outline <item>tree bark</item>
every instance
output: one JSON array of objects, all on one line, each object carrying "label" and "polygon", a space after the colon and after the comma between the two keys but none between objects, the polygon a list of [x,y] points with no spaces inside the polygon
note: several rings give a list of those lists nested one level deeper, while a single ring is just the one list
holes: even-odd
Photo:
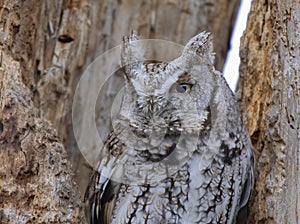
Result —
[{"label": "tree bark", "polygon": [[[66,14],[60,14],[61,4],[53,1],[2,1],[0,13],[0,96],[0,217],[0,223],[84,223],[84,217],[81,202],[73,176],[71,166],[67,158],[66,152],[54,127],[63,127],[63,115],[67,89],[67,84],[70,76],[64,63],[79,64],[78,58],[66,60],[66,50],[68,46],[66,42],[59,41],[59,35],[65,34],[64,28],[70,26],[65,21],[60,24],[59,18],[64,19]],[[66,8],[65,13],[70,13]]]},{"label": "tree bark", "polygon": [[300,143],[299,116],[300,108],[299,104],[300,50],[300,26],[300,4],[298,0],[280,1],[273,0],[265,1],[253,0],[246,30],[242,38],[240,51],[241,61],[240,72],[241,76],[238,85],[238,96],[252,141],[254,145],[256,158],[255,184],[250,215],[252,223],[299,223],[299,208],[300,178],[299,171],[300,167],[299,160]]},{"label": "tree bark", "polygon": [[[218,69],[222,68],[229,45],[229,40],[240,0],[226,0],[152,1],[148,0],[108,1],[67,0],[63,1],[1,0],[0,6],[0,154],[0,223],[84,223],[80,196],[87,184],[90,169],[77,148],[72,127],[72,98],[80,76],[96,56],[121,43],[122,37],[134,29],[144,38],[160,38],[183,44],[194,35],[204,30],[211,31],[215,37],[216,65]],[[100,120],[99,132],[107,133],[110,128],[110,112],[105,105],[112,102],[122,81],[119,77],[114,77],[108,91],[103,94],[107,102],[96,106],[97,120]],[[82,91],[92,95],[98,92],[88,81]],[[88,109],[87,99],[83,99],[81,113]],[[81,191],[78,191],[72,175],[72,170],[69,160],[72,163],[76,181]],[[75,113],[73,122],[80,123]],[[68,161],[65,146],[68,153]]]},{"label": "tree bark", "polygon": [[80,198],[76,190],[76,185],[73,179],[70,165],[67,160],[67,156],[63,146],[59,141],[56,132],[46,120],[39,117],[37,109],[35,108],[31,99],[32,95],[28,87],[25,86],[22,79],[22,70],[19,62],[12,58],[13,57],[1,50],[0,87],[1,91],[0,100],[0,106],[1,110],[0,117],[0,199],[1,203],[0,210],[0,223],[80,223],[84,222],[83,215],[81,208]]}]

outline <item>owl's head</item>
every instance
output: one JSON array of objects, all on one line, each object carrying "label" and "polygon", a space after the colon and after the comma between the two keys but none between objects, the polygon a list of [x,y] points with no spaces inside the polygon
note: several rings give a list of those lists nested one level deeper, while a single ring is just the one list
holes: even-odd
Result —
[{"label": "owl's head", "polygon": [[[121,62],[124,69],[126,84],[124,97],[120,112],[121,117],[129,122],[129,126],[136,135],[147,138],[151,133],[156,132],[158,136],[174,135],[183,130],[191,131],[195,130],[198,131],[202,128],[209,113],[207,109],[210,103],[215,83],[214,57],[212,39],[211,33],[203,32],[192,38],[185,46],[180,56],[173,60],[165,62],[152,61],[144,58],[144,50],[134,31],[129,37],[125,37],[123,41],[121,57]],[[158,142],[158,137],[153,137],[154,142]]]}]

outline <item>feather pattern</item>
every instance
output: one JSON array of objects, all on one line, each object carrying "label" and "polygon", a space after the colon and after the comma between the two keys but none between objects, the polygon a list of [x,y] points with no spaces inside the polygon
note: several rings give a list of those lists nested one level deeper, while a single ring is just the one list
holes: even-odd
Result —
[{"label": "feather pattern", "polygon": [[126,79],[125,93],[118,119],[114,123],[114,129],[107,138],[103,149],[104,155],[92,176],[85,195],[86,210],[91,224],[145,223],[149,224],[166,223],[220,223],[235,224],[240,210],[245,207],[249,200],[253,183],[253,169],[254,163],[252,146],[248,134],[244,127],[238,107],[233,95],[221,74],[214,70],[213,64],[212,39],[209,33],[204,32],[191,39],[185,47],[181,56],[169,62],[144,62],[137,41],[137,37],[134,32],[131,37],[125,37],[121,56]]}]

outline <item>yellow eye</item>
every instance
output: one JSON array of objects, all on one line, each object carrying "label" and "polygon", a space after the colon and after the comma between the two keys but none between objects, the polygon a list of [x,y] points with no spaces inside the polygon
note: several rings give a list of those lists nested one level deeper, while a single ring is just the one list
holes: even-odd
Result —
[{"label": "yellow eye", "polygon": [[176,91],[179,93],[189,93],[191,91],[192,85],[192,84],[185,83],[180,83],[182,84],[178,84],[176,87]]}]

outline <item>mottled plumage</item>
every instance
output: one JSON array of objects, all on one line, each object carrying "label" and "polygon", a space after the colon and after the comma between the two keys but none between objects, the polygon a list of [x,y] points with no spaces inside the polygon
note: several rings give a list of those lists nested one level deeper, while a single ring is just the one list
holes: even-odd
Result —
[{"label": "mottled plumage", "polygon": [[220,73],[214,69],[214,54],[212,50],[212,39],[209,33],[203,32],[191,39],[184,48],[181,56],[170,62],[148,62],[143,59],[143,50],[139,45],[135,34],[124,38],[121,59],[124,70],[126,82],[125,92],[118,119],[114,123],[113,130],[107,138],[104,144],[104,155],[97,169],[93,174],[85,196],[85,202],[90,223],[146,223],[150,224],[165,223],[235,223],[239,210],[247,204],[253,183],[253,159],[251,142],[243,125],[240,113],[233,94]]}]

